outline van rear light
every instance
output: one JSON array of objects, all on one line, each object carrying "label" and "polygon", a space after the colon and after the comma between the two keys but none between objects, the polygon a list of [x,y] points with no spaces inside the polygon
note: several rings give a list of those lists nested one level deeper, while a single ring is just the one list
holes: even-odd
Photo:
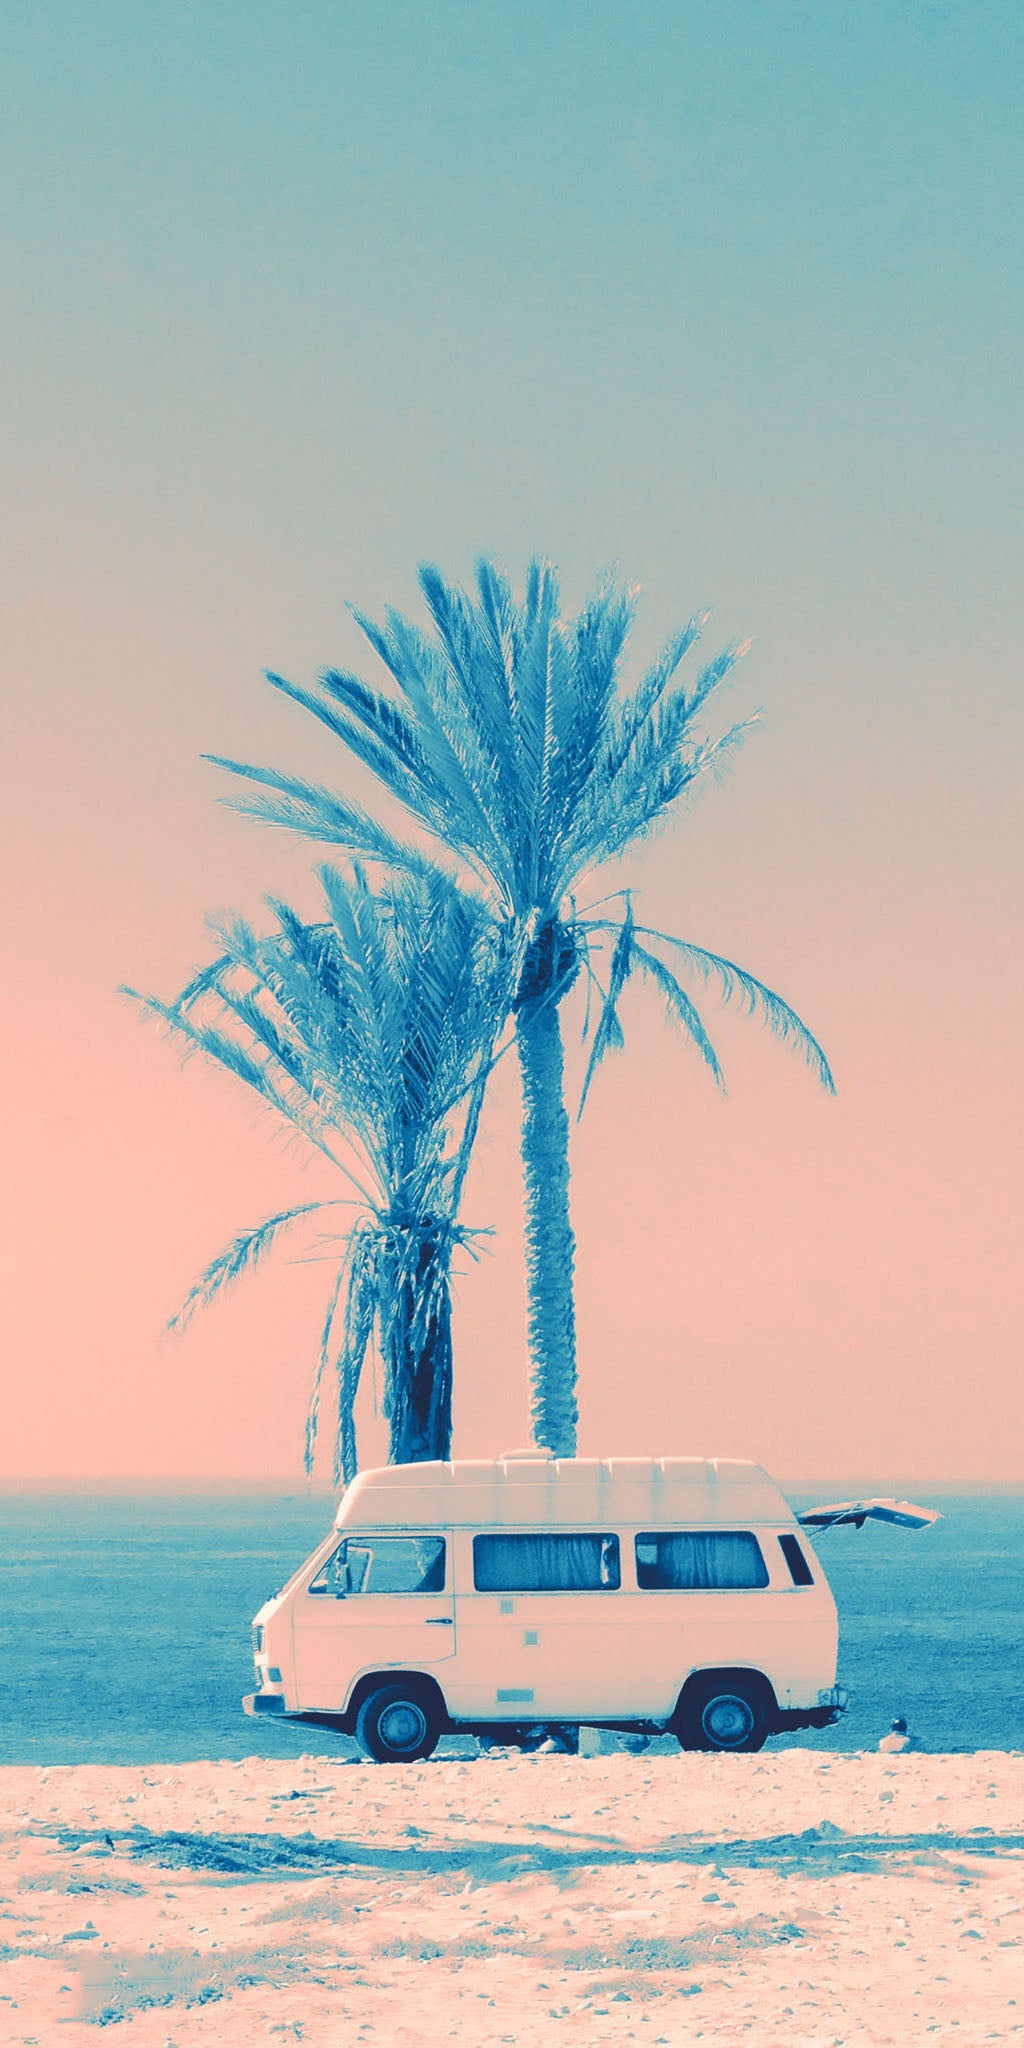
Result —
[{"label": "van rear light", "polygon": [[796,1537],[789,1533],[780,1535],[779,1542],[788,1566],[793,1584],[799,1587],[813,1584],[813,1574]]}]

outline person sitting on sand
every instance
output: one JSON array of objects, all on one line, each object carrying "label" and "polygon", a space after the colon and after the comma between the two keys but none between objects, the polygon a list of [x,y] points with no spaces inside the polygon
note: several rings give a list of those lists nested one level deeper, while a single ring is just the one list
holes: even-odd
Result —
[{"label": "person sitting on sand", "polygon": [[879,1740],[878,1751],[885,1753],[904,1753],[919,1749],[920,1745],[917,1738],[909,1733],[906,1718],[899,1716],[892,1720],[890,1732]]},{"label": "person sitting on sand", "polygon": [[579,1750],[579,1731],[577,1727],[561,1724],[538,1724],[525,1728],[520,1735],[503,1738],[499,1735],[488,1733],[477,1737],[478,1751],[484,1755],[504,1746],[518,1747],[525,1753],[542,1753],[577,1754]]},{"label": "person sitting on sand", "polygon": [[537,1753],[578,1754],[579,1748],[579,1731],[577,1727],[564,1724],[549,1724],[544,1731],[545,1737],[537,1747]]}]

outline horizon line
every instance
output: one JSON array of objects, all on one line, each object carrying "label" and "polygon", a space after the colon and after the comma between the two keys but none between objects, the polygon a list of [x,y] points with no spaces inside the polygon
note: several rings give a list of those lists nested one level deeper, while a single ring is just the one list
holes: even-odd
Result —
[{"label": "horizon line", "polygon": [[[59,1473],[0,1474],[0,1494],[65,1492],[78,1493],[246,1493],[338,1495],[345,1486],[299,1474],[207,1474],[155,1473],[103,1474]],[[780,1486],[798,1491],[842,1488],[864,1494],[869,1486],[876,1494],[883,1489],[922,1487],[949,1493],[1024,1493],[1024,1474],[1011,1478],[968,1478],[956,1475],[886,1474],[866,1480],[862,1474],[828,1472],[808,1475],[804,1473],[773,1475]]]}]

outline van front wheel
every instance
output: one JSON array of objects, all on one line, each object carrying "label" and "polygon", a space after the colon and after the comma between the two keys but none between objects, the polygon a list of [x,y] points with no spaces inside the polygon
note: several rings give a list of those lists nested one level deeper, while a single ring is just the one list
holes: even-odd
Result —
[{"label": "van front wheel", "polygon": [[365,1755],[380,1763],[420,1761],[430,1756],[436,1747],[440,1733],[440,1717],[432,1702],[417,1691],[400,1683],[392,1683],[372,1691],[361,1704],[355,1722],[355,1738]]},{"label": "van front wheel", "polygon": [[681,1704],[675,1732],[681,1747],[688,1750],[754,1752],[762,1748],[769,1732],[763,1699],[755,1688],[734,1681],[708,1683],[691,1691]]}]

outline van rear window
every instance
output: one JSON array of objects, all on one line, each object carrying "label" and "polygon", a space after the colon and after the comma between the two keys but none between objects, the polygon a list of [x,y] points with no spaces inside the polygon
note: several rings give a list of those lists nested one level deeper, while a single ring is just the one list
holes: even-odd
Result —
[{"label": "van rear window", "polygon": [[617,1536],[586,1533],[510,1535],[504,1533],[479,1535],[473,1538],[474,1586],[480,1591],[594,1591],[619,1589],[620,1582],[619,1542]]},{"label": "van rear window", "polygon": [[805,1586],[813,1583],[813,1574],[797,1538],[791,1534],[782,1534],[779,1538],[780,1546],[787,1563],[794,1586]]},{"label": "van rear window", "polygon": [[750,1532],[658,1532],[640,1533],[636,1538],[637,1582],[642,1590],[762,1589],[768,1585],[768,1572],[757,1540]]}]

